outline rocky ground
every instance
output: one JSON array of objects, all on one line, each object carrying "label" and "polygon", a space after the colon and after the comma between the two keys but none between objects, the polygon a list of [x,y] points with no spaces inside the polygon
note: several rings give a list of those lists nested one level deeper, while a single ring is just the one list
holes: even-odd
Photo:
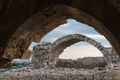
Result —
[{"label": "rocky ground", "polygon": [[61,67],[57,68],[51,69],[46,68],[34,69],[30,66],[26,67],[25,67],[17,69],[13,69],[5,72],[1,72],[0,75],[0,80],[120,80],[120,67],[110,68],[105,68],[107,69],[101,68],[96,68],[92,70],[82,69],[76,68],[78,69],[72,68],[59,68]]}]

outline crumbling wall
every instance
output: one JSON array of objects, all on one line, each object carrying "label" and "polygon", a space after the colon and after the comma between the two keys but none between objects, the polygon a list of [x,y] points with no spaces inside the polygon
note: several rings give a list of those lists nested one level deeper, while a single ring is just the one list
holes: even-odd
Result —
[{"label": "crumbling wall", "polygon": [[33,69],[29,67],[26,67],[18,69],[11,70],[4,73],[0,74],[0,79],[3,80],[120,80],[120,67],[119,65],[118,69],[114,68],[110,69],[99,70],[95,69],[91,70],[83,69],[67,68],[59,68],[49,69],[43,68],[37,69]]},{"label": "crumbling wall", "polygon": [[59,59],[56,65],[56,67],[64,67],[73,68],[77,68],[90,69],[94,69],[96,67],[104,67],[108,64],[107,63],[104,57],[87,57],[85,58],[80,58],[76,60],[66,59]]},{"label": "crumbling wall", "polygon": [[[67,41],[67,39],[74,37],[75,39],[76,35],[75,34],[75,38],[74,36],[70,37],[72,36],[64,36],[63,38],[56,40],[53,44],[48,42],[37,45],[33,48],[33,56],[32,60],[34,64],[34,68],[38,68],[45,67],[47,68],[50,67],[52,68],[57,66],[58,67],[69,67],[73,68],[71,67],[80,68],[87,68],[91,69],[97,67],[106,67],[104,66],[111,63],[115,63],[120,62],[120,59],[118,55],[115,55],[117,54],[112,52],[114,52],[113,49],[110,48],[108,49],[106,47],[105,50],[109,50],[107,51],[110,53],[105,53],[105,56],[103,57],[92,57],[84,58],[80,59],[80,58],[77,60],[64,60],[58,59],[60,53],[61,54],[58,49],[56,49],[56,45],[60,45],[60,43],[64,42],[62,41]],[[90,40],[91,42],[91,44],[93,44],[97,46],[99,46],[99,48],[103,50],[104,50],[105,49],[103,47],[100,47],[100,45],[95,42],[95,44],[90,38],[88,41]],[[79,39],[83,38],[83,36],[80,36],[76,38],[81,38]],[[58,48],[62,48],[64,49],[61,45],[61,47],[59,46]],[[54,51],[51,54],[51,52],[53,49]],[[59,53],[59,54],[54,54],[57,53],[55,52]],[[85,40],[87,39],[85,36]],[[105,52],[106,52],[106,51],[102,51]],[[54,58],[54,62],[53,60]]]},{"label": "crumbling wall", "polygon": [[[32,66],[35,68],[39,68],[43,67],[47,68],[50,63],[50,61],[48,61],[49,56],[48,58],[48,56],[50,49],[51,51],[52,45],[51,43],[42,43],[44,44],[35,45],[37,46],[33,47],[33,54],[32,61],[34,65]],[[54,66],[54,65],[53,64],[53,66]]]}]

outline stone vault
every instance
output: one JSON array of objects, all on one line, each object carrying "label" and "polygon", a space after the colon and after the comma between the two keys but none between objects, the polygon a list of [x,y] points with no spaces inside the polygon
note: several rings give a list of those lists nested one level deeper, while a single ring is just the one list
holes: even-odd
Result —
[{"label": "stone vault", "polygon": [[[98,32],[102,34],[107,38],[119,55],[120,55],[120,26],[120,0],[90,0],[92,1],[84,0],[18,0],[0,0],[0,56],[1,60],[5,61],[3,65],[7,64],[10,61],[15,58],[22,58],[24,53],[27,49],[30,43],[33,41],[37,42],[37,41],[41,40],[42,37],[50,31],[60,25],[66,23],[66,20],[70,18],[72,18],[78,21],[89,25],[95,28]],[[10,59],[9,61],[7,60],[6,62],[6,59]]]}]

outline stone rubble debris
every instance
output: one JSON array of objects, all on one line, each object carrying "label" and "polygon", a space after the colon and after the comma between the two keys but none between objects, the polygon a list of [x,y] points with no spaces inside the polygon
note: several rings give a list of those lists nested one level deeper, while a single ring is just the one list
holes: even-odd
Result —
[{"label": "stone rubble debris", "polygon": [[[33,48],[33,52],[32,63],[34,64],[29,65],[29,66],[17,69],[12,69],[5,72],[1,72],[0,75],[0,80],[120,80],[120,66],[119,57],[115,54],[108,54],[108,57],[111,63],[108,64],[108,63],[102,67],[101,68],[102,63],[101,65],[100,61],[106,62],[105,58],[104,57],[94,58],[93,57],[89,58],[88,57],[86,58],[80,59],[82,58],[77,59],[75,63],[74,59],[73,61],[68,60],[68,61],[58,59],[58,54],[54,55],[51,55],[53,54],[49,52],[54,48],[54,45],[51,43],[43,43],[38,45]],[[82,66],[84,67],[80,67],[76,68],[76,63],[81,63],[82,61],[82,64],[77,64]],[[93,68],[93,64],[98,64],[99,66],[94,66]],[[57,45],[58,45],[59,42],[54,43]],[[84,65],[87,65],[86,68],[87,68],[86,70]],[[100,50],[101,49],[103,48],[99,46]],[[58,62],[59,64],[59,66],[55,66],[58,64]],[[63,65],[66,66],[64,67],[60,65]],[[92,40],[88,41],[90,42],[94,40]],[[71,35],[75,37],[77,36]],[[69,39],[68,37],[67,35],[67,39]],[[59,63],[60,61],[62,62],[60,63]],[[87,66],[88,66],[90,67],[88,68]],[[61,39],[57,40],[58,41]],[[94,44],[93,42],[91,43]],[[53,59],[52,61],[50,60]],[[66,64],[64,64],[65,62]],[[92,66],[92,70],[91,68]],[[78,39],[78,36],[77,37]]]},{"label": "stone rubble debris", "polygon": [[31,66],[24,67],[19,69],[13,69],[5,72],[1,72],[0,75],[0,80],[120,80],[120,65],[118,65],[119,68],[114,67],[108,68],[107,67],[103,70],[99,70],[98,68],[93,69],[89,69],[75,68],[63,68],[61,67],[52,69],[50,68],[43,68],[35,69]]}]

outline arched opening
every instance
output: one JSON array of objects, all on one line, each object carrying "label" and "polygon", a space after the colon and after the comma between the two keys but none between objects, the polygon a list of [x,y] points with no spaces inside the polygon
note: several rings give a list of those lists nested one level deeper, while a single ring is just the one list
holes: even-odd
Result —
[{"label": "arched opening", "polygon": [[[109,51],[98,42],[97,42],[94,40],[85,36],[78,34],[70,34],[72,35],[68,35],[58,39],[52,44],[51,43],[49,44],[45,43],[47,44],[41,44],[34,47],[33,52],[34,52],[33,61],[35,63],[34,67],[36,68],[43,67],[47,66],[45,67],[55,67],[57,62],[58,62],[58,58],[60,54],[64,51],[64,49],[78,42],[84,41],[89,43],[99,49],[104,56],[104,60],[102,57],[102,59],[104,62],[105,64],[106,62],[110,63],[109,54],[110,54]],[[39,64],[36,64],[37,63]]]},{"label": "arched opening", "polygon": [[104,57],[104,56],[97,48],[90,44],[86,42],[82,42],[81,40],[81,42],[74,44],[70,46],[65,49],[64,50],[60,55],[58,61],[57,63],[56,61],[56,67],[72,68],[76,68],[89,69],[93,69],[97,67],[104,67],[108,64],[107,63]]},{"label": "arched opening", "polygon": [[[4,63],[0,63],[0,67],[11,59],[17,58],[21,58],[21,56],[24,56],[24,50],[25,52],[29,45],[32,41],[38,42],[37,41],[42,39],[42,37],[54,28],[61,24],[65,23],[65,20],[71,18],[83,23],[85,23],[94,27],[98,31],[105,36],[110,42],[117,52],[119,55],[120,53],[120,35],[118,35],[120,31],[120,5],[119,7],[120,0],[90,0],[92,1],[84,0],[19,0],[21,1],[13,0],[1,0],[0,3],[0,52],[0,61]],[[120,73],[118,73],[117,69],[114,73],[113,70],[107,70],[105,71],[100,72],[93,74],[91,71],[84,77],[81,79],[89,79],[93,80],[99,77],[99,79],[107,79],[105,78],[114,79],[119,79],[119,75],[115,75]],[[79,79],[75,73],[76,76],[69,75],[65,75],[68,70],[63,69],[62,71],[66,70],[64,71],[66,72],[61,74],[63,75],[58,76],[60,72],[59,71],[57,75],[59,78],[70,77],[70,78],[66,80],[73,79]],[[40,15],[39,12],[36,16],[32,17],[30,16],[32,16],[39,11],[40,9]],[[113,73],[105,77],[106,73]],[[45,76],[41,76],[46,79],[46,74]],[[80,71],[73,71],[76,72],[82,72]],[[86,74],[81,75],[80,73],[80,77]],[[56,5],[58,4],[64,4],[62,5]],[[13,75],[14,78],[14,74],[13,73],[10,77]],[[72,69],[70,71],[73,73]],[[9,76],[5,74],[5,76],[7,76],[8,77]],[[39,74],[38,77],[41,77]],[[20,26],[22,23],[22,27]],[[53,72],[53,70],[49,72]],[[29,76],[24,76],[26,77],[30,76],[28,75]],[[20,70],[17,71],[20,72]],[[2,61],[4,60],[5,62]]]},{"label": "arched opening", "polygon": [[107,49],[103,47],[100,43],[95,41],[95,40],[92,39],[79,34],[71,34],[73,35],[68,35],[61,38],[60,38],[54,42],[51,50],[48,55],[49,55],[48,58],[49,58],[48,61],[53,62],[55,61],[55,63],[58,59],[59,55],[63,52],[65,48],[69,47],[69,46],[81,41],[84,41],[89,43],[99,49],[106,59],[107,62],[109,62],[108,55],[110,54],[108,50],[107,52]]},{"label": "arched opening", "polygon": [[[17,58],[21,58],[21,55],[22,57],[24,51],[28,48],[29,44],[33,41],[38,42],[42,39],[44,35],[51,31],[51,30],[55,28],[61,24],[65,23],[66,21],[66,19],[72,18],[80,22],[86,23],[86,24],[90,25],[95,28],[95,30],[102,34],[103,35],[109,40],[112,45],[116,50],[117,51],[119,52],[119,44],[117,40],[115,38],[105,26],[106,25],[104,25],[100,22],[95,19],[91,16],[86,13],[75,8],[63,5],[57,5],[52,8],[54,12],[55,11],[56,11],[55,15],[47,17],[47,16],[40,12],[44,12],[44,10],[43,10],[39,12],[35,15],[34,16],[27,20],[16,30],[15,35],[13,33],[13,38],[11,38],[10,42],[9,47],[5,48],[7,49],[5,50],[7,55],[4,56],[8,57],[6,56],[10,57],[10,56],[14,58],[16,57]],[[17,43],[14,45],[20,45],[18,46],[14,49],[11,48],[11,45],[15,42]],[[8,54],[8,52],[14,52],[15,52],[16,53],[14,54],[12,53]],[[25,47],[23,48],[18,48],[22,46],[23,46]],[[11,54],[16,55],[15,57],[10,55],[13,55]],[[20,44],[22,42],[25,44]],[[19,55],[16,54],[19,53]],[[19,51],[17,52],[14,51]],[[59,11],[60,10],[62,11]]]},{"label": "arched opening", "polygon": [[[87,11],[82,11],[74,7],[72,7],[65,5],[56,5],[51,8],[50,9],[54,15],[50,15],[48,16],[49,13],[46,14],[46,11],[50,10],[48,9],[50,8],[46,8],[42,10],[41,10],[35,15],[31,17],[27,20],[20,26],[17,29],[13,34],[6,47],[2,56],[3,57],[11,59],[17,58],[21,58],[24,54],[24,50],[25,52],[31,42],[39,42],[43,37],[45,35],[52,30],[58,26],[62,24],[66,23],[66,20],[71,18],[83,23],[87,24],[95,28],[96,32],[97,31],[106,37],[110,42],[117,52],[119,52],[120,51],[119,47],[119,43],[116,38],[104,24],[97,18],[95,18],[91,15],[86,12]],[[45,15],[44,13],[45,12]],[[25,47],[22,47],[23,46]]]},{"label": "arched opening", "polygon": [[[111,45],[110,44],[104,36],[99,34],[93,27],[87,25],[76,21],[77,20],[72,19],[68,19],[66,24],[61,25],[54,29],[43,37],[41,41],[42,42],[52,42],[52,43],[60,37],[70,34],[75,34],[75,33],[84,35],[94,39],[99,42],[106,47],[111,47]],[[32,46],[28,48],[33,48],[31,47],[37,44],[37,42],[36,44],[35,42],[30,45]]]},{"label": "arched opening", "polygon": [[[107,40],[106,40],[104,36],[100,35],[99,33],[95,31],[95,29],[90,26],[86,25],[87,24],[80,23],[75,20],[71,19],[66,20],[69,22],[60,26],[57,27],[61,29],[56,30],[57,28],[50,32],[53,32],[52,35],[48,35],[51,33],[48,33],[41,41],[41,42],[44,41],[48,41],[49,39],[50,42],[54,42],[55,40],[61,36],[69,34],[72,34],[78,32],[89,37],[93,38],[98,41],[102,43],[102,45],[107,46],[105,47],[110,47],[111,46]],[[31,45],[33,48],[33,45],[37,45],[36,44],[34,41]],[[63,27],[67,27],[68,28],[63,28]],[[73,28],[72,29],[73,26],[75,27]],[[73,30],[75,28],[74,32]],[[31,48],[30,46],[29,48]],[[94,56],[93,54],[92,56]]]},{"label": "arched opening", "polygon": [[59,55],[59,59],[68,59],[77,60],[79,58],[92,57],[104,57],[102,53],[95,47],[94,46],[89,44],[89,43],[82,41],[77,43],[76,43],[70,46],[65,49],[64,50],[60,56]]}]

